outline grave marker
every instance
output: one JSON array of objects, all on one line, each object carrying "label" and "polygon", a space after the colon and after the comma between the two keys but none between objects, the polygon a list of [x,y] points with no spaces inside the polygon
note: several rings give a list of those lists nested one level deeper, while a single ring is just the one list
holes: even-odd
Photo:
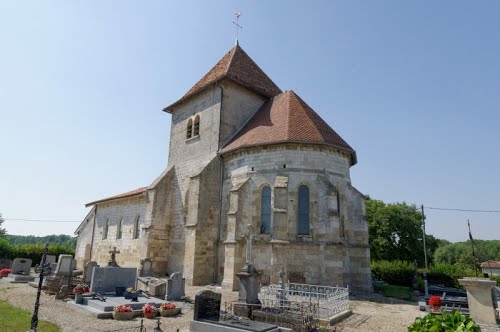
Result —
[{"label": "grave marker", "polygon": [[94,267],[92,276],[91,280],[90,291],[93,292],[98,292],[102,294],[108,292],[116,293],[116,287],[136,288],[137,268],[130,268],[98,267]]},{"label": "grave marker", "polygon": [[29,275],[30,273],[30,269],[32,264],[32,260],[30,259],[20,258],[16,258],[13,263],[12,266],[12,274],[25,275]]},{"label": "grave marker", "polygon": [[182,273],[178,272],[174,272],[167,281],[167,293],[165,299],[165,300],[169,301],[174,300],[179,300],[183,297],[185,296],[185,278],[183,278]]},{"label": "grave marker", "polygon": [[220,312],[221,300],[222,294],[210,291],[211,290],[207,290],[196,293],[195,300],[194,313],[193,320],[197,321],[202,320],[219,321],[220,316]]}]

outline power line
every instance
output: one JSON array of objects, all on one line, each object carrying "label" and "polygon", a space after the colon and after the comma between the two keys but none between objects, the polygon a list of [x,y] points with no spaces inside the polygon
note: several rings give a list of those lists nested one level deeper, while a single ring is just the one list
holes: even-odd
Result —
[{"label": "power line", "polygon": [[33,219],[15,218],[4,218],[4,220],[9,221],[19,221],[38,222],[47,222],[66,223],[79,223],[82,221],[78,221],[60,220],[49,220]]},{"label": "power line", "polygon": [[500,210],[488,210],[470,209],[465,209],[447,208],[431,207],[425,206],[426,209],[439,210],[449,211],[468,212],[490,213],[500,213]]}]

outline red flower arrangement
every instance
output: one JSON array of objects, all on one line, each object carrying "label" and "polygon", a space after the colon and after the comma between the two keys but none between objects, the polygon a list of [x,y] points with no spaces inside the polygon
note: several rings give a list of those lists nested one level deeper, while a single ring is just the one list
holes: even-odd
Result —
[{"label": "red flower arrangement", "polygon": [[147,305],[144,305],[142,310],[145,317],[148,318],[153,318],[155,317],[157,313],[157,309],[154,305],[150,304],[145,304]]},{"label": "red flower arrangement", "polygon": [[5,269],[1,269],[0,272],[0,277],[5,277],[12,272],[12,270],[7,268],[3,268]]},{"label": "red flower arrangement", "polygon": [[435,307],[440,307],[442,304],[441,298],[437,296],[433,295],[435,296],[431,296],[428,302],[429,302],[429,305]]},{"label": "red flower arrangement", "polygon": [[82,294],[90,292],[90,290],[88,286],[84,284],[79,284],[73,289],[73,293],[76,294]]},{"label": "red flower arrangement", "polygon": [[129,306],[121,305],[117,305],[119,306],[115,306],[114,309],[115,312],[132,312],[132,308]]},{"label": "red flower arrangement", "polygon": [[165,303],[160,306],[161,309],[166,310],[176,309],[176,305],[173,303]]}]

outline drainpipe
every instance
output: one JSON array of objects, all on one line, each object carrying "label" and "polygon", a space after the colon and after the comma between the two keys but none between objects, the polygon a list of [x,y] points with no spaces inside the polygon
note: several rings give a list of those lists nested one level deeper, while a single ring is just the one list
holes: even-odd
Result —
[{"label": "drainpipe", "polygon": [[[219,199],[217,229],[217,234],[215,243],[214,248],[215,251],[214,256],[214,266],[213,283],[216,284],[218,279],[218,251],[220,239],[221,226],[222,222],[222,203],[224,175],[224,168],[223,163],[222,156],[219,155],[220,170],[219,195]],[[223,95],[224,91],[222,86],[217,83],[216,85],[220,88],[221,95],[220,100],[219,122],[218,145],[218,150],[220,150],[221,134],[222,115],[223,107]]]}]

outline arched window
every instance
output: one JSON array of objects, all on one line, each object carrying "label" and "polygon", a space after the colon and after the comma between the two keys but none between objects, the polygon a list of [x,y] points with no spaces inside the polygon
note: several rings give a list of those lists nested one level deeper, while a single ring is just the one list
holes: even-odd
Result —
[{"label": "arched window", "polygon": [[103,237],[102,235],[103,240],[107,239],[108,231],[109,221],[110,220],[106,219],[103,225]]},{"label": "arched window", "polygon": [[190,118],[187,123],[187,127],[186,136],[187,139],[191,138],[193,135],[192,136],[193,130],[193,122],[191,118]]},{"label": "arched window", "polygon": [[309,194],[309,188],[305,185],[300,185],[298,193],[298,235],[310,235],[310,226],[309,201],[310,203]]},{"label": "arched window", "polygon": [[140,215],[138,215],[135,220],[134,225],[134,234],[133,238],[136,239],[138,239],[140,235]]},{"label": "arched window", "polygon": [[271,188],[268,186],[266,186],[262,188],[261,195],[261,211],[260,216],[261,220],[260,233],[265,234],[270,234],[271,228]]},{"label": "arched window", "polygon": [[122,216],[119,220],[119,222],[117,224],[117,228],[116,239],[121,239],[122,237],[122,226],[123,218]]},{"label": "arched window", "polygon": [[194,122],[193,133],[193,137],[194,137],[199,135],[200,121],[200,117],[198,114],[195,118]]}]

